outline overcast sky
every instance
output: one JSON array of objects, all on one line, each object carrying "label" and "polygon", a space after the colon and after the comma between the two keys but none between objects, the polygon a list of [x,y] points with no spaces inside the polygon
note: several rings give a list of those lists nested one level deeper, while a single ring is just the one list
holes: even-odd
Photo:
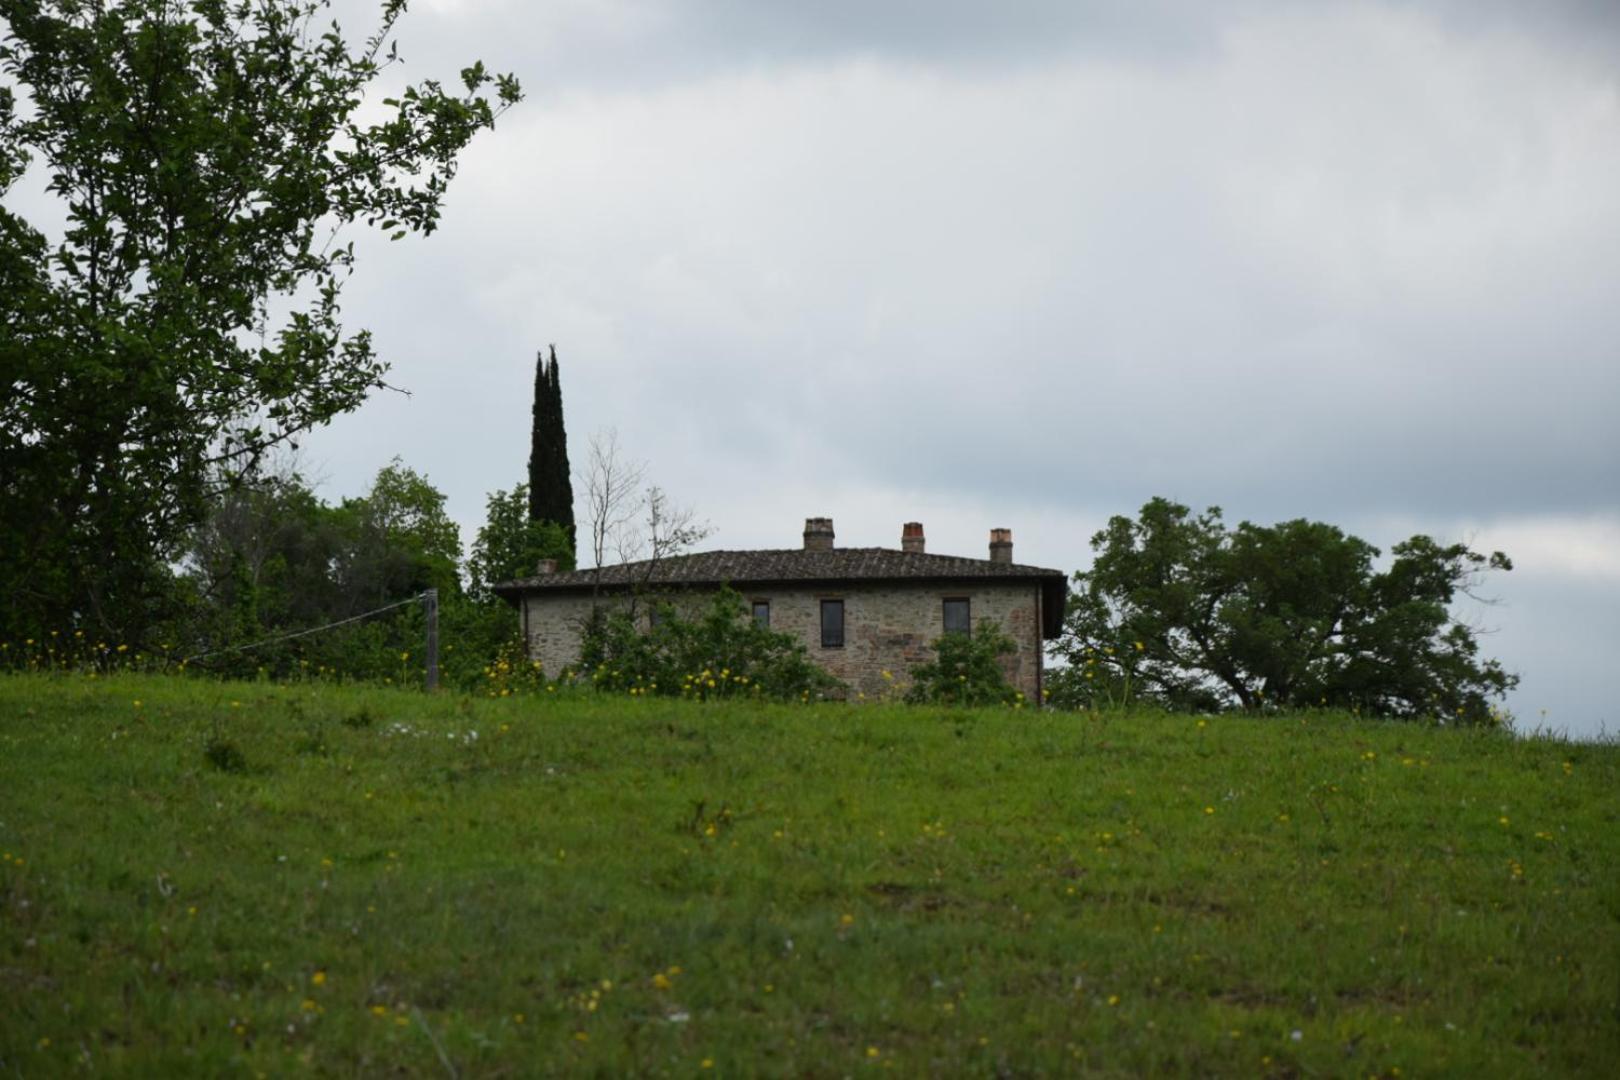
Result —
[{"label": "overcast sky", "polygon": [[840,544],[897,546],[903,520],[924,521],[931,551],[982,554],[990,526],[1012,527],[1019,561],[1083,569],[1094,530],[1157,494],[1263,523],[1304,515],[1333,522],[1385,548],[1416,531],[1506,550],[1518,568],[1487,586],[1501,603],[1464,614],[1491,629],[1483,647],[1524,677],[1510,705],[1522,721],[1588,734],[1620,725],[1620,4],[1602,3],[1179,3],[761,2],[441,0],[417,5],[400,28],[407,77],[449,76],[476,57],[522,78],[529,98],[467,153],[437,236],[395,245],[364,241],[347,320],[371,328],[409,398],[386,394],[311,440],[308,458],[333,496],[355,493],[396,452],[449,494],[452,512],[471,531],[488,491],[523,479],[534,350],[557,344],[576,466],[589,432],[611,426],[665,488],[715,524],[714,547],[793,547],[807,515],[833,516]]},{"label": "overcast sky", "polygon": [[[346,323],[369,328],[407,396],[386,394],[308,440],[306,460],[329,498],[356,493],[396,453],[442,488],[470,538],[488,491],[523,480],[535,350],[556,343],[575,467],[591,431],[612,426],[660,484],[716,526],[711,547],[794,547],[807,515],[833,516],[840,544],[897,546],[902,521],[924,521],[930,550],[982,556],[990,526],[1012,527],[1017,560],[1074,571],[1088,564],[1091,533],[1157,494],[1261,522],[1304,516],[1330,521],[1385,548],[1416,531],[1506,550],[1518,568],[1489,584],[1500,604],[1467,614],[1495,629],[1483,646],[1524,677],[1510,705],[1522,721],[1586,735],[1620,727],[1620,3],[1495,0],[1368,3],[781,0],[418,0],[399,32],[406,77],[447,79],[474,58],[520,76],[529,97],[466,153],[438,234],[392,245],[358,236],[359,270],[346,295]],[[338,5],[356,37],[359,4]]]}]

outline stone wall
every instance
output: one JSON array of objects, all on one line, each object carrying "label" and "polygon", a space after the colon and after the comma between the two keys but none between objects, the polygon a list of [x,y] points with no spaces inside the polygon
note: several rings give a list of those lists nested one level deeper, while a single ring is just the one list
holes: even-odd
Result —
[{"label": "stone wall", "polygon": [[[986,582],[958,587],[929,584],[887,583],[830,589],[809,588],[739,589],[745,601],[765,600],[771,604],[771,628],[791,634],[804,644],[810,657],[849,687],[850,694],[875,697],[906,685],[909,669],[934,657],[930,644],[943,634],[943,601],[948,598],[968,598],[973,626],[989,617],[1017,644],[1016,652],[1002,659],[1009,681],[1032,702],[1039,701],[1041,658],[1039,586],[1033,582],[1004,584]],[[539,659],[549,678],[578,662],[582,629],[591,609],[591,596],[541,593],[526,596],[523,611],[531,658]],[[823,648],[820,639],[820,600],[843,599],[845,608],[844,646]],[[673,599],[684,615],[706,605],[710,593],[678,593]],[[604,597],[606,603],[624,602]]]},{"label": "stone wall", "polygon": [[[529,657],[540,662],[547,677],[555,680],[564,669],[577,665],[581,650],[583,632],[593,605],[592,596],[540,592],[526,596],[520,611],[523,631],[527,638]],[[603,598],[603,602],[611,605],[611,598]]]}]

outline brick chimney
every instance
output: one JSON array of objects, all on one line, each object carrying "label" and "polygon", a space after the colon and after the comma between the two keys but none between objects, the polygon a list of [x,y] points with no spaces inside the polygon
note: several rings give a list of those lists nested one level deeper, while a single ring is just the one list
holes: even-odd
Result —
[{"label": "brick chimney", "polygon": [[1011,564],[1013,548],[1011,530],[1004,528],[994,528],[990,531],[989,554],[990,561]]},{"label": "brick chimney", "polygon": [[543,576],[557,573],[558,563],[557,559],[539,559],[537,565],[537,574]]},{"label": "brick chimney", "polygon": [[923,525],[917,521],[903,524],[901,544],[903,551],[910,553],[925,553],[925,539]]},{"label": "brick chimney", "polygon": [[832,519],[823,517],[806,518],[803,537],[805,551],[831,551],[834,547],[834,531]]}]

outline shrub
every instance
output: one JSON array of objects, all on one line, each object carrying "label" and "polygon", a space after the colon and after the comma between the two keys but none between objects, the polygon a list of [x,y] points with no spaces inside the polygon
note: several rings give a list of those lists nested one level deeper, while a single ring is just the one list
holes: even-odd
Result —
[{"label": "shrub", "polygon": [[822,696],[842,685],[810,660],[803,645],[788,634],[771,630],[751,618],[739,593],[724,587],[696,619],[685,619],[669,603],[655,603],[656,624],[644,633],[628,613],[597,611],[583,638],[582,663],[593,685],[601,690],[703,699],[737,696],[806,700]]},{"label": "shrub", "polygon": [[937,659],[911,669],[912,684],[906,695],[907,702],[970,705],[1008,704],[1021,706],[1024,696],[1007,682],[998,658],[1016,651],[1016,643],[1003,633],[998,623],[985,618],[972,634],[947,633],[932,644]]},{"label": "shrub", "polygon": [[532,694],[555,689],[569,679],[569,672],[565,671],[555,683],[547,679],[540,661],[529,658],[526,643],[520,634],[514,634],[502,644],[482,670],[482,678],[477,687],[492,698],[526,694]]}]

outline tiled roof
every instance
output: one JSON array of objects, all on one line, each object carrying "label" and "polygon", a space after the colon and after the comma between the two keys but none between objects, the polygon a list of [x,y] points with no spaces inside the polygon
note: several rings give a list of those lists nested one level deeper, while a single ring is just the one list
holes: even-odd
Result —
[{"label": "tiled roof", "polygon": [[835,548],[831,550],[780,549],[776,550],[712,551],[669,557],[653,563],[646,561],[518,579],[497,584],[493,591],[512,602],[524,595],[552,591],[585,592],[597,587],[613,590],[636,586],[745,586],[865,582],[1032,581],[1041,584],[1048,623],[1061,619],[1067,577],[1064,571],[981,559],[879,548]]}]

